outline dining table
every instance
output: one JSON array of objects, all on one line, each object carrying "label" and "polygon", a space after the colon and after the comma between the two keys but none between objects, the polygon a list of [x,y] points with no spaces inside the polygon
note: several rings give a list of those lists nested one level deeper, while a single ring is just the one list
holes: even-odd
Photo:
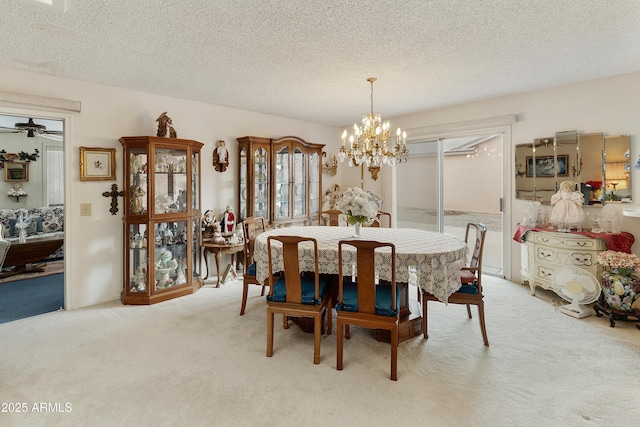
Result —
[{"label": "dining table", "polygon": [[[396,281],[400,290],[400,341],[422,333],[421,309],[412,308],[409,299],[409,285],[414,285],[424,289],[446,303],[449,296],[460,288],[459,270],[465,265],[468,253],[468,245],[458,237],[449,234],[411,228],[391,228],[361,227],[359,238],[354,236],[355,227],[317,226],[293,226],[274,229],[261,233],[256,238],[254,250],[254,260],[256,264],[256,278],[263,284],[269,276],[269,263],[267,246],[268,236],[297,236],[314,238],[317,242],[318,250],[318,268],[320,274],[338,275],[338,243],[343,240],[357,239],[393,243],[396,249]],[[392,276],[391,272],[390,251],[387,247],[375,255],[375,267],[379,280],[390,281]],[[299,247],[300,272],[313,272],[315,263],[312,242],[302,242]],[[282,250],[279,242],[271,242],[273,273],[283,270]],[[355,248],[343,247],[343,271],[350,275],[355,264]]]}]

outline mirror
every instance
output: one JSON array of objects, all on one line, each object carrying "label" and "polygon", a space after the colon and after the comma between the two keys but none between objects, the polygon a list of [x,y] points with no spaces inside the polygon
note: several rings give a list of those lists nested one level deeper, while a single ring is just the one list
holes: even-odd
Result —
[{"label": "mirror", "polygon": [[607,196],[605,200],[612,201],[620,201],[624,203],[631,202],[631,183],[630,174],[631,170],[630,157],[630,136],[625,135],[619,136],[606,136],[604,139],[604,152],[603,159],[604,163],[603,176],[603,187],[607,189]]},{"label": "mirror", "polygon": [[630,157],[630,136],[605,136],[601,133],[580,134],[576,131],[557,132],[553,137],[536,138],[533,143],[516,145],[515,155],[516,177],[516,198],[550,204],[551,195],[555,194],[561,182],[567,180],[577,182],[576,190],[583,193],[586,204],[594,205],[614,201],[626,203],[631,201]]}]

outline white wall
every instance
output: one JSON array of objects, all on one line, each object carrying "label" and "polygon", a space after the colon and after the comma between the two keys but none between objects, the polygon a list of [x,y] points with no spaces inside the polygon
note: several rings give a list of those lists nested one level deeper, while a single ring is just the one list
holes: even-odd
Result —
[{"label": "white wall", "polygon": [[[411,137],[411,129],[429,126],[435,126],[455,128],[455,123],[511,114],[518,114],[518,122],[512,125],[512,147],[518,144],[532,142],[536,138],[552,135],[559,131],[576,130],[582,133],[603,132],[610,135],[621,134],[631,134],[631,153],[632,165],[636,162],[640,153],[638,138],[640,134],[640,72],[561,87],[480,101],[390,119],[393,125],[403,127]],[[525,201],[515,200],[515,168],[513,164],[508,174],[512,189],[509,199],[512,209],[510,229],[504,231],[513,235],[516,225],[522,219]],[[622,230],[637,234],[633,252],[640,255],[640,218],[624,217]],[[511,260],[512,280],[520,281],[520,244],[511,241]],[[631,173],[633,182],[633,199],[636,206],[640,206],[640,171],[633,169]]]},{"label": "white wall", "polygon": [[0,149],[4,149],[8,153],[17,153],[24,152],[28,154],[34,154],[38,150],[38,156],[35,161],[28,162],[28,181],[19,183],[28,196],[17,198],[7,196],[7,192],[14,186],[15,182],[7,182],[4,177],[5,169],[0,170],[0,209],[11,209],[39,207],[46,206],[45,180],[46,162],[46,157],[47,147],[56,146],[61,146],[62,143],[38,136],[31,137],[27,137],[26,133],[0,133]]},{"label": "white wall", "polygon": [[[113,182],[79,181],[79,146],[117,148],[116,172],[118,188],[123,189],[122,152],[118,139],[122,136],[143,135],[156,135],[156,118],[165,110],[171,118],[180,138],[197,140],[205,144],[202,153],[202,209],[215,209],[219,216],[227,205],[236,206],[237,178],[237,137],[249,135],[272,137],[295,135],[313,143],[329,144],[339,140],[339,129],[328,126],[129,90],[73,80],[63,79],[0,67],[0,90],[61,99],[81,101],[81,113],[48,112],[42,111],[40,117],[64,118],[69,131],[65,142],[66,182],[65,226],[67,242],[65,249],[66,308],[71,309],[119,298],[123,283],[123,241],[122,220],[123,198],[119,199],[119,213],[112,216],[109,211],[111,199],[102,196],[102,192],[109,191]],[[230,168],[224,173],[215,172],[211,162],[215,140],[224,139],[230,152]],[[5,104],[0,107],[0,113],[39,116],[35,108]],[[329,179],[323,175],[323,188],[341,179],[342,164],[336,176]],[[80,203],[91,203],[92,216],[80,216]]]},{"label": "white wall", "polygon": [[[0,90],[79,101],[83,104],[81,113],[43,112],[41,116],[66,119],[69,132],[65,143],[66,179],[66,227],[69,244],[65,245],[67,293],[66,307],[70,309],[120,297],[123,279],[123,252],[121,212],[114,216],[109,213],[109,199],[102,196],[102,192],[110,190],[111,182],[79,182],[79,146],[117,148],[117,184],[122,188],[121,148],[117,138],[127,135],[154,135],[156,127],[155,118],[165,110],[172,117],[178,136],[203,142],[202,207],[220,212],[228,204],[235,206],[237,172],[235,138],[247,135],[270,137],[295,135],[312,142],[326,144],[325,150],[331,155],[338,152],[342,129],[306,122],[123,89],[8,69],[0,67]],[[637,143],[640,132],[640,72],[617,77],[449,107],[390,119],[393,124],[407,130],[410,136],[412,128],[453,123],[509,114],[517,114],[519,119],[512,127],[512,146],[565,130],[632,135],[632,158],[634,164],[640,151]],[[373,182],[365,169],[365,188],[382,195],[385,200],[385,209],[393,212],[395,169],[383,166],[378,181]],[[323,189],[337,182],[343,188],[360,185],[360,168],[348,168],[343,162],[334,178],[323,175]],[[214,171],[210,160],[217,139],[225,139],[231,154],[229,171],[221,174]],[[515,199],[513,190],[509,200],[512,205],[511,229],[504,231],[512,235],[523,214],[524,202]],[[519,280],[520,244],[511,242],[513,280]],[[0,106],[0,112],[31,116],[35,108],[12,105]],[[634,182],[633,199],[640,205],[640,172],[634,169],[632,173]],[[626,217],[622,229],[632,232],[640,229],[640,219]],[[92,203],[92,216],[80,216],[80,203]],[[512,166],[508,173],[512,188],[516,172]],[[635,243],[634,252],[640,255],[640,243]]]}]

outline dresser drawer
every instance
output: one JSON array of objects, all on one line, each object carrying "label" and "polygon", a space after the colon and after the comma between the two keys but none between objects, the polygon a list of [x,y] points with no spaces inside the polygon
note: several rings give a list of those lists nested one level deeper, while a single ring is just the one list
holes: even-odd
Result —
[{"label": "dresser drawer", "polygon": [[560,249],[556,248],[536,245],[534,248],[534,257],[536,263],[545,262],[561,266],[573,266],[583,268],[588,268],[597,265],[597,251]]},{"label": "dresser drawer", "polygon": [[603,251],[606,250],[606,245],[601,239],[592,239],[588,237],[574,234],[564,233],[557,233],[539,232],[537,233],[529,233],[527,236],[527,241],[531,241],[536,244],[540,244],[546,246],[560,248],[566,248]]}]

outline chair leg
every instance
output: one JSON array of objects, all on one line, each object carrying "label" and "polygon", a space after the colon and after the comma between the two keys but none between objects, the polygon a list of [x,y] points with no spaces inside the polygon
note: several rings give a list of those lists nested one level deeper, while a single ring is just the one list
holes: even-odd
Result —
[{"label": "chair leg", "polygon": [[489,346],[489,344],[486,330],[484,312],[484,305],[482,301],[481,302],[478,306],[479,317],[481,329],[485,346]]},{"label": "chair leg", "polygon": [[343,334],[344,326],[342,321],[339,318],[337,321],[337,361],[336,366],[337,370],[343,370]]},{"label": "chair leg", "polygon": [[397,352],[399,336],[398,331],[398,324],[397,326],[391,330],[391,380],[397,381]]},{"label": "chair leg", "polygon": [[319,312],[314,318],[314,364],[320,364],[320,348],[321,344],[322,326],[322,318]]},{"label": "chair leg", "polygon": [[283,314],[283,329],[288,329],[289,324],[288,323],[288,318],[287,316]]},{"label": "chair leg", "polygon": [[332,317],[332,309],[331,304],[330,302],[326,309],[327,325],[327,335],[331,335],[332,331],[332,322],[333,324]]},{"label": "chair leg", "polygon": [[427,305],[428,301],[425,296],[422,300],[422,321],[423,339],[428,339],[428,332],[427,330],[428,324]]},{"label": "chair leg", "polygon": [[248,294],[248,283],[243,283],[243,290],[242,301],[241,306],[240,315],[244,315],[245,311]]},{"label": "chair leg", "polygon": [[267,286],[263,284],[261,290],[261,296],[264,296],[265,292],[265,286]]},{"label": "chair leg", "polygon": [[272,310],[267,309],[267,342],[266,357],[272,357],[273,351],[274,327],[274,314]]},{"label": "chair leg", "polygon": [[470,308],[470,304],[467,304],[466,306],[469,319],[470,318],[472,318],[471,310]]}]

